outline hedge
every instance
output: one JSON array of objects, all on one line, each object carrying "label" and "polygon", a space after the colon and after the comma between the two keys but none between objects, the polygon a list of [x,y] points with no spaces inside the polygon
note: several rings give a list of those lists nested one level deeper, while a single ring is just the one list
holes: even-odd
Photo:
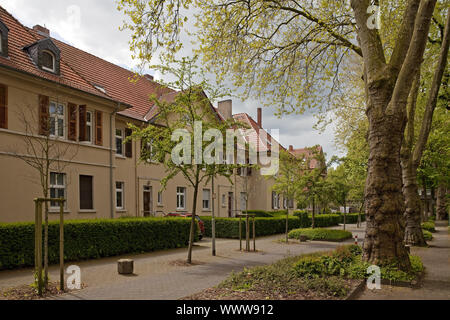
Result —
[{"label": "hedge", "polygon": [[422,229],[426,230],[430,232],[436,232],[435,227],[435,223],[433,222],[427,221],[429,222],[423,222],[421,225]]},{"label": "hedge", "polygon": [[[346,216],[346,224],[356,224],[358,221],[358,213],[347,213]],[[343,212],[340,216],[341,218],[341,222],[339,223],[344,223],[344,215]],[[361,214],[361,222],[364,222],[365,220],[365,214]]]},{"label": "hedge", "polygon": [[309,228],[305,229],[296,229],[289,232],[289,238],[294,239],[300,239],[300,236],[306,236],[310,240],[336,241],[338,242],[352,238],[352,233],[348,231],[318,228],[313,229]]},{"label": "hedge", "polygon": [[[156,250],[183,247],[187,246],[189,241],[190,219],[178,218],[143,218],[139,219],[93,220],[66,221],[64,225],[64,253],[66,261],[73,261],[106,257],[124,254],[148,252]],[[34,265],[34,223],[15,223],[13,224],[0,224],[0,270]],[[49,264],[58,263],[59,259],[59,222],[49,222]]]},{"label": "hedge", "polygon": [[[286,226],[286,218],[282,216],[278,217],[266,218],[255,218],[256,236],[265,236],[284,233]],[[236,239],[239,238],[239,218],[215,218],[216,224],[216,237],[221,238],[232,238]],[[339,225],[339,215],[319,215],[315,217],[316,227],[326,227]],[[309,217],[305,219],[300,219],[297,217],[289,217],[289,230],[300,228],[306,228],[311,226],[311,220]],[[204,221],[206,237],[211,237],[211,216],[204,216],[200,218]],[[242,229],[242,236],[245,237],[245,221],[243,218]],[[251,235],[253,235],[252,230],[253,226],[250,222]]]}]

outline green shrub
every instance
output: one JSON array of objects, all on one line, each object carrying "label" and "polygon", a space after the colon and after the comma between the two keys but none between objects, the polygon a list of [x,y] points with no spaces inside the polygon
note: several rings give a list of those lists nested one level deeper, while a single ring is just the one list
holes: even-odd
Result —
[{"label": "green shrub", "polygon": [[285,216],[288,212],[288,210],[274,210],[276,211],[272,211],[266,212],[269,214],[274,217]]},{"label": "green shrub", "polygon": [[289,233],[289,238],[294,239],[300,239],[300,236],[306,236],[310,240],[338,241],[341,241],[352,238],[352,233],[348,231],[340,230],[335,230],[319,228],[312,229],[308,228],[306,229],[298,229],[294,230]]},{"label": "green shrub", "polygon": [[433,236],[431,232],[424,229],[422,229],[423,235],[425,240],[427,241],[431,241],[433,238]]},{"label": "green shrub", "polygon": [[[358,213],[347,213],[345,218],[346,220],[346,224],[356,224],[358,221]],[[341,221],[340,219],[340,223],[344,223],[344,215],[342,212],[340,215]],[[361,222],[364,222],[365,220],[365,214],[361,214]]]},{"label": "green shrub", "polygon": [[246,213],[253,215],[255,215],[255,217],[273,217],[273,215],[265,211],[261,210],[249,210],[247,211],[243,211],[244,215]]},{"label": "green shrub", "polygon": [[[255,217],[256,235],[258,237],[284,233],[286,226],[286,217],[282,215],[277,217]],[[215,218],[216,224],[216,237],[221,238],[232,238],[236,239],[239,238],[239,218]],[[316,218],[316,226],[321,227],[338,226],[338,215],[318,215]],[[311,218],[299,219],[298,217],[288,217],[289,230],[300,228],[306,228],[311,226]],[[207,237],[211,237],[211,216],[201,216],[205,226],[205,232]],[[245,219],[242,219],[242,236],[245,237]],[[252,219],[250,219],[250,233],[252,237],[253,235],[252,231],[253,229]]]},{"label": "green shrub", "polygon": [[436,231],[435,228],[435,223],[433,222],[427,221],[429,222],[423,222],[421,225],[422,229],[426,230],[430,232],[434,232]]},{"label": "green shrub", "polygon": [[[124,254],[146,252],[172,248],[185,247],[189,241],[190,220],[182,218],[134,218],[132,219],[98,220],[66,221],[64,225],[64,253],[66,261],[73,261],[106,257]],[[0,269],[9,269],[34,265],[34,223],[16,223],[12,224],[0,224]],[[49,264],[58,263],[59,259],[59,222],[49,222]]]}]

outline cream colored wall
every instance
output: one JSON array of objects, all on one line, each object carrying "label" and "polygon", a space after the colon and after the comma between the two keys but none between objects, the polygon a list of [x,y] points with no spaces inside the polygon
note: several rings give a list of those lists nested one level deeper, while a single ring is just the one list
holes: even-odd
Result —
[{"label": "cream colored wall", "polygon": [[[110,129],[110,115],[116,106],[113,102],[91,96],[77,91],[22,75],[0,70],[0,83],[8,85],[8,130],[0,129],[0,222],[32,221],[34,217],[34,198],[42,196],[39,184],[39,175],[21,160],[11,157],[10,152],[27,153],[23,146],[24,126],[17,111],[25,106],[31,108],[30,116],[37,122],[39,94],[47,95],[52,100],[66,104],[70,102],[80,105],[87,105],[88,110],[103,110],[103,146],[97,146],[87,143],[77,143],[64,140],[60,142],[63,147],[69,146],[71,156],[67,157],[63,171],[67,178],[66,194],[67,198],[66,219],[111,218],[111,204],[113,204],[113,217],[128,216],[143,216],[143,191],[145,185],[152,186],[152,212],[158,215],[176,212],[176,187],[187,187],[186,209],[178,212],[192,212],[193,188],[181,174],[169,181],[163,193],[163,205],[157,205],[157,194],[162,188],[160,181],[165,177],[165,171],[161,165],[150,165],[139,161],[141,143],[133,141],[133,158],[128,158],[113,154],[113,194],[111,203],[110,184],[110,133],[112,129],[112,146],[115,153],[115,127],[125,129],[129,121],[140,126],[140,122],[118,115],[112,119],[113,125]],[[224,177],[216,177],[215,182],[215,215],[219,217],[228,217],[228,193],[232,191],[234,198],[232,204],[234,208],[233,215],[240,212],[240,194],[245,191],[244,178],[238,176],[236,187]],[[254,170],[252,176],[248,178],[249,210],[271,210],[271,183]],[[92,175],[94,183],[94,211],[82,212],[79,208],[79,175]],[[118,180],[125,183],[125,208],[121,212],[115,209],[115,184]],[[211,190],[211,182],[200,185],[197,201],[197,215],[211,215],[212,210],[202,210],[202,192],[204,188]],[[222,202],[222,195],[225,195],[225,207]],[[58,219],[57,215],[51,215],[50,219]],[[66,136],[67,134],[67,110],[66,112]]]},{"label": "cream colored wall", "polygon": [[[51,171],[65,173],[67,181],[66,193],[67,197],[66,219],[105,218],[110,217],[109,160],[109,115],[113,110],[114,105],[110,102],[63,87],[43,81],[0,70],[0,82],[8,87],[8,129],[0,129],[0,222],[34,221],[34,207],[33,198],[42,197],[39,173],[21,160],[10,154],[31,155],[24,142],[26,137],[23,117],[33,124],[33,139],[39,139],[37,135],[38,109],[38,94],[48,95],[51,101],[63,103],[67,106],[67,101],[80,105],[87,105],[88,110],[99,110],[103,112],[103,146],[67,141],[67,109],[66,107],[65,139],[52,140],[57,146],[60,154],[64,149],[64,154]],[[89,212],[82,212],[79,208],[79,175],[92,175],[94,187],[94,210]],[[57,219],[52,214],[51,219]]]}]

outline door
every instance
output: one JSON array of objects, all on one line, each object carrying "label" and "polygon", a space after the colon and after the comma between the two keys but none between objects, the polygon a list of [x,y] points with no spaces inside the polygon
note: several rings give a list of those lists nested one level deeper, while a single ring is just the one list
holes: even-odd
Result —
[{"label": "door", "polygon": [[234,193],[230,192],[228,194],[228,217],[233,217],[233,194]]},{"label": "door", "polygon": [[152,214],[152,187],[148,186],[144,186],[143,197],[143,211],[144,217],[150,217]]}]

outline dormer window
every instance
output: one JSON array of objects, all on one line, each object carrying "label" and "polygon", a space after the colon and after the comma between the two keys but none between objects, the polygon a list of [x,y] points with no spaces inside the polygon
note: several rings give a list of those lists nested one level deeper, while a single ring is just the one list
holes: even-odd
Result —
[{"label": "dormer window", "polygon": [[59,75],[60,73],[60,50],[50,38],[44,38],[24,48],[28,53],[31,57],[36,66],[41,70]]},{"label": "dormer window", "polygon": [[9,30],[5,24],[1,21],[0,22],[0,56],[7,57],[8,55],[8,34]]},{"label": "dormer window", "polygon": [[46,71],[53,72],[53,74],[56,70],[55,69],[55,57],[53,53],[49,51],[45,50],[42,53],[42,69]]}]

